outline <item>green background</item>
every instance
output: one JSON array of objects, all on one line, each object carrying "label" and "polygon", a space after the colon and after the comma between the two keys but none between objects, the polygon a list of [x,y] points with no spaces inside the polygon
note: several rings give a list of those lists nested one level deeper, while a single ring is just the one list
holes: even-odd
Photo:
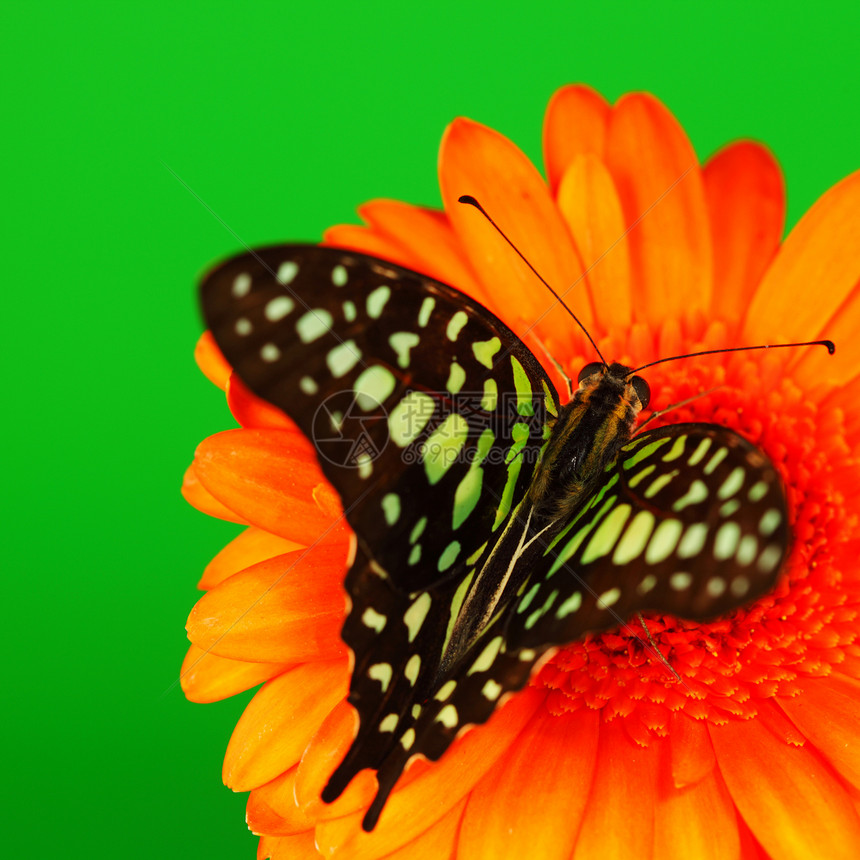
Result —
[{"label": "green background", "polygon": [[180,480],[197,441],[229,424],[222,396],[197,373],[191,354],[200,326],[194,303],[194,278],[208,263],[249,243],[318,238],[327,224],[353,220],[355,205],[378,195],[437,205],[436,150],[446,122],[467,114],[506,133],[540,164],[540,123],[550,93],[565,82],[586,81],[612,99],[631,89],[653,90],[676,112],[703,158],[727,141],[747,135],[768,142],[782,163],[788,183],[790,225],[829,185],[860,166],[857,47],[860,37],[855,3],[784,4],[766,11],[753,3],[437,3],[407,12],[402,4],[327,2],[322,12],[292,3],[171,3],[117,9],[112,3],[50,4],[28,12],[5,12],[4,257],[5,442],[3,459],[8,547],[3,576],[4,695],[3,842],[7,856],[253,858],[255,841],[244,829],[243,798],[220,784],[220,763],[230,732],[248,697],[206,706],[187,704],[175,683],[186,644],[182,625],[197,595],[194,584],[204,564],[238,529],[197,514],[179,497]]}]

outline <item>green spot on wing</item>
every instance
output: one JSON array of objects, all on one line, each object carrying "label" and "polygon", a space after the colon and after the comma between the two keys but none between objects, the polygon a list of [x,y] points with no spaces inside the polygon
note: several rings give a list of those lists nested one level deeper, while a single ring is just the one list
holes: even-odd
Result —
[{"label": "green spot on wing", "polygon": [[385,520],[388,526],[392,526],[397,522],[400,516],[401,510],[400,497],[395,493],[389,493],[382,497],[381,504]]},{"label": "green spot on wing", "polygon": [[623,504],[614,508],[603,520],[589,541],[581,557],[581,564],[586,565],[608,554],[613,549],[632,510],[631,505]]},{"label": "green spot on wing", "polygon": [[475,563],[480,557],[483,553],[486,548],[488,542],[484,542],[473,554],[466,559],[466,563],[471,565]]},{"label": "green spot on wing", "polygon": [[517,411],[522,416],[534,416],[534,407],[532,402],[533,394],[532,386],[524,369],[521,364],[516,358],[512,356],[511,361],[515,386],[517,393]]},{"label": "green spot on wing", "polygon": [[386,368],[380,365],[374,365],[364,370],[357,378],[353,387],[356,394],[357,405],[364,411],[370,411],[379,407],[391,394],[395,388],[396,382],[394,375]]},{"label": "green spot on wing", "polygon": [[437,484],[453,465],[467,437],[469,429],[468,422],[458,413],[452,413],[445,420],[426,440],[423,447],[423,460],[425,471],[428,481],[431,485]]},{"label": "green spot on wing", "polygon": [[478,441],[477,449],[469,470],[458,486],[455,495],[452,526],[454,530],[459,528],[476,507],[480,497],[483,481],[483,474],[482,463],[495,440],[495,435],[491,429],[486,428],[482,433]]},{"label": "green spot on wing", "polygon": [[496,636],[488,643],[470,668],[467,673],[469,675],[479,672],[487,671],[492,665],[501,648],[503,641],[502,636]]},{"label": "green spot on wing", "polygon": [[345,375],[361,360],[362,354],[355,341],[349,340],[331,349],[326,356],[326,362],[331,373],[334,378],[340,378]]},{"label": "green spot on wing", "polygon": [[336,265],[332,271],[332,282],[335,286],[340,287],[344,286],[347,282],[348,278],[348,273],[346,268],[342,265]]},{"label": "green spot on wing", "polygon": [[465,370],[455,361],[451,363],[449,377],[446,386],[447,390],[453,394],[458,394],[462,388],[466,378]]},{"label": "green spot on wing", "polygon": [[[606,513],[616,501],[616,496],[606,499],[603,506],[589,522],[575,531],[573,535],[562,548],[559,552],[549,571],[548,576],[552,575],[564,565],[576,552],[591,532],[600,522]],[[555,542],[549,546],[551,550],[555,543],[560,542],[558,537]],[[566,529],[560,537],[564,535],[568,530]],[[575,526],[576,521],[570,525]]]},{"label": "green spot on wing", "polygon": [[629,488],[634,488],[652,473],[656,470],[656,464],[652,463],[641,470],[627,482]]},{"label": "green spot on wing", "polygon": [[422,516],[414,526],[410,534],[409,539],[410,544],[416,543],[420,538],[424,531],[428,522],[428,517]]},{"label": "green spot on wing", "polygon": [[296,323],[296,331],[301,341],[306,344],[310,343],[317,339],[330,330],[333,322],[333,318],[329,312],[320,308],[310,310],[301,316]]},{"label": "green spot on wing", "polygon": [[[626,471],[641,462],[670,441],[670,437],[662,437],[652,442],[637,449],[635,446],[642,443],[634,443],[621,449],[623,453],[631,453],[631,456],[624,460],[622,466]],[[615,464],[609,464],[606,468],[612,468]]]},{"label": "green spot on wing", "polygon": [[703,459],[709,448],[712,441],[710,437],[706,437],[701,440],[693,454],[692,454],[688,460],[688,465],[695,466]]},{"label": "green spot on wing", "polygon": [[671,448],[662,458],[664,462],[670,462],[678,458],[682,455],[687,439],[687,435],[681,435],[676,438]]},{"label": "green spot on wing", "polygon": [[680,474],[680,469],[676,469],[670,472],[666,472],[657,477],[649,484],[644,493],[644,498],[651,499],[656,495],[676,477]]},{"label": "green spot on wing", "polygon": [[521,600],[517,608],[517,613],[524,613],[528,608],[539,591],[540,589],[540,582],[534,584],[525,596]]},{"label": "green spot on wing", "polygon": [[425,620],[430,609],[432,602],[431,595],[427,592],[423,592],[404,614],[403,619],[408,631],[408,642],[413,642]]},{"label": "green spot on wing", "polygon": [[568,598],[560,605],[556,611],[556,616],[558,619],[562,619],[571,614],[575,613],[580,607],[582,603],[582,593],[577,591]]},{"label": "green spot on wing", "polygon": [[463,580],[457,588],[451,603],[450,614],[446,632],[443,653],[451,638],[455,624],[464,600],[474,576],[475,571],[473,569]]},{"label": "green spot on wing", "polygon": [[770,485],[764,481],[759,481],[751,487],[748,493],[748,499],[752,502],[759,502],[767,493]]},{"label": "green spot on wing", "polygon": [[392,410],[388,417],[389,434],[392,442],[399,447],[404,448],[416,439],[421,433],[434,412],[435,404],[431,396],[419,391],[409,391]]},{"label": "green spot on wing", "polygon": [[558,417],[558,412],[555,400],[546,381],[542,379],[541,382],[544,393],[544,400],[546,411],[554,417]]},{"label": "green spot on wing", "polygon": [[520,453],[528,442],[530,430],[529,425],[522,422],[517,422],[511,429],[511,435],[513,443],[508,452],[505,459],[506,464],[509,464],[519,457]]},{"label": "green spot on wing", "polygon": [[410,366],[410,350],[419,343],[420,339],[418,335],[412,332],[400,331],[389,336],[389,344],[396,354],[398,366],[404,369]]},{"label": "green spot on wing", "polygon": [[391,289],[387,286],[380,286],[371,292],[368,296],[366,302],[366,307],[368,316],[374,319],[378,319],[381,315],[385,306],[391,294]]},{"label": "green spot on wing", "polygon": [[432,312],[435,305],[435,298],[427,296],[423,301],[418,316],[418,323],[419,327],[425,327],[429,321]]},{"label": "green spot on wing", "polygon": [[501,347],[501,342],[498,337],[494,337],[486,341],[473,343],[472,346],[473,353],[477,361],[489,369],[492,369],[493,363],[493,359]]},{"label": "green spot on wing", "polygon": [[498,404],[498,387],[495,379],[486,379],[484,383],[483,397],[481,401],[481,408],[486,411],[495,411]]},{"label": "green spot on wing", "polygon": [[510,512],[515,489],[522,466],[522,458],[519,456],[529,439],[529,425],[519,422],[512,427],[511,434],[513,442],[506,456],[505,462],[507,466],[507,478],[497,510],[493,526],[494,532],[506,518]]},{"label": "green spot on wing", "polygon": [[510,512],[512,504],[514,491],[518,480],[522,465],[522,458],[516,457],[513,461],[508,464],[507,480],[502,492],[502,496],[499,502],[493,526],[493,532],[497,529],[502,522],[506,519]]},{"label": "green spot on wing", "polygon": [[453,541],[445,548],[440,557],[437,565],[439,572],[443,572],[449,569],[455,562],[459,554],[461,548],[461,544],[457,540]]},{"label": "green spot on wing", "polygon": [[456,341],[461,331],[468,321],[468,315],[463,311],[457,311],[452,317],[449,322],[446,329],[446,334],[449,340]]},{"label": "green spot on wing", "polygon": [[[387,691],[393,674],[392,665],[385,663],[379,663],[371,666],[368,671],[368,678],[379,681],[382,686],[383,693]],[[388,717],[394,717],[394,725],[396,726],[397,719],[396,715],[392,714]],[[380,726],[380,731],[393,730],[394,726],[389,729],[385,729]]]},{"label": "green spot on wing", "polygon": [[723,461],[728,454],[728,450],[727,447],[722,447],[715,452],[711,457],[709,461],[703,470],[704,474],[709,475],[713,473],[721,462]]},{"label": "green spot on wing", "polygon": [[689,505],[693,504],[697,504],[704,501],[708,498],[708,487],[703,481],[696,479],[691,483],[690,487],[685,495],[674,502],[672,506],[673,511],[678,512],[682,510]]}]

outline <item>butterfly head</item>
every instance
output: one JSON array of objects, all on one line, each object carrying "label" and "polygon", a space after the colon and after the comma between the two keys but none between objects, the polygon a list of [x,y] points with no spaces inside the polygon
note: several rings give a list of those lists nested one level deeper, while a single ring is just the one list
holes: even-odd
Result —
[{"label": "butterfly head", "polygon": [[650,388],[645,378],[633,374],[631,368],[616,362],[606,365],[602,362],[597,361],[586,364],[580,372],[577,379],[580,391],[603,389],[614,393],[632,406],[636,413],[648,406],[650,399]]}]

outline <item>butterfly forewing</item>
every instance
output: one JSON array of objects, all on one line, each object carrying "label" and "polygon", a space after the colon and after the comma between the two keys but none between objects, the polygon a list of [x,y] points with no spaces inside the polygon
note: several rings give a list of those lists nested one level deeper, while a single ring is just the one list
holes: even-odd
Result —
[{"label": "butterfly forewing", "polygon": [[501,321],[454,289],[421,275],[360,254],[313,246],[276,246],[232,258],[204,278],[201,292],[205,319],[228,362],[253,392],[287,412],[314,442],[323,471],[342,497],[347,518],[374,564],[388,575],[394,588],[412,593],[460,572],[468,559],[492,536],[524,492],[557,405],[557,395],[542,367]]}]

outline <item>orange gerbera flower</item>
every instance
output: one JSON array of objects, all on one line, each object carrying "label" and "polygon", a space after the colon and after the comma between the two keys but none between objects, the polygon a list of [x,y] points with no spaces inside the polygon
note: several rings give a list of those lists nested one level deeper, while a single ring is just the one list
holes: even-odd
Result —
[{"label": "orange gerbera flower", "polygon": [[193,701],[213,701],[263,683],[233,732],[224,763],[224,781],[236,791],[250,791],[247,824],[261,836],[258,857],[489,857],[826,858],[860,856],[860,685],[858,525],[860,419],[860,172],[827,191],[782,243],[784,207],[781,173],[767,149],[748,141],[730,145],[700,167],[688,139],[669,111],[649,94],[631,94],[611,106],[589,89],[572,85],[554,95],[543,129],[547,183],[512,142],[473,121],[457,119],[444,135],[439,162],[444,213],[376,200],[359,210],[367,225],[334,227],[325,242],[377,255],[445,281],[476,297],[522,334],[530,325],[545,348],[573,375],[595,355],[527,268],[472,209],[456,204],[460,193],[475,195],[547,280],[556,287],[577,284],[567,297],[606,355],[631,366],[693,350],[829,336],[839,345],[835,359],[815,349],[737,353],[654,367],[649,376],[657,409],[709,391],[662,419],[712,421],[735,429],[768,452],[788,486],[794,542],[786,572],[774,593],[710,625],[653,617],[648,624],[656,643],[684,682],[677,683],[628,630],[605,633],[565,647],[485,725],[462,736],[437,764],[416,763],[403,775],[372,834],[359,826],[376,784],[367,770],[331,806],[320,802],[320,791],[352,740],[355,715],[346,703],[349,661],[338,632],[344,615],[343,577],[349,537],[336,495],[321,475],[311,445],[283,414],[249,394],[204,334],[196,353],[202,370],[223,389],[240,429],[219,433],[200,444],[183,486],[187,500],[207,513],[248,527],[208,565],[199,586],[206,591],[187,622],[191,646],[182,671],[183,689]]}]

